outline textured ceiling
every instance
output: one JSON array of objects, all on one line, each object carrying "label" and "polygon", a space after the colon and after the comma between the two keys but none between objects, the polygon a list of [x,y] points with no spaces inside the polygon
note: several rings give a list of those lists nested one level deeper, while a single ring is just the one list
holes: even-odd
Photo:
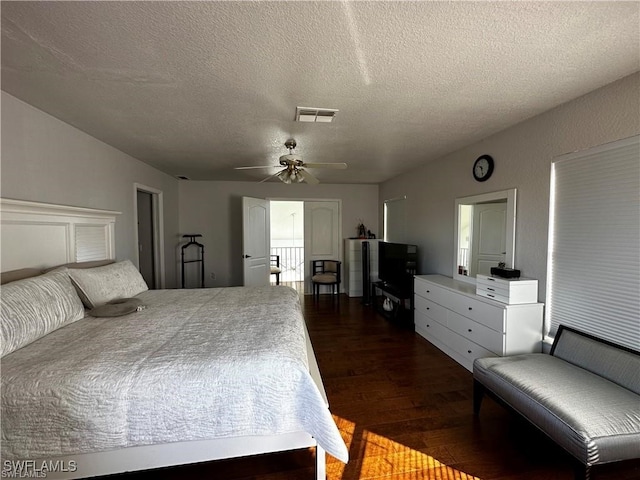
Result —
[{"label": "textured ceiling", "polygon": [[[2,90],[171,175],[185,175],[193,179],[259,180],[278,170],[235,171],[234,166],[275,164],[290,136],[298,141],[296,152],[309,162],[348,162],[347,171],[313,170],[322,183],[377,183],[486,137],[509,126],[640,70],[640,2],[358,2],[336,1],[302,2],[2,2]],[[294,123],[296,105],[340,109],[333,124]]]}]

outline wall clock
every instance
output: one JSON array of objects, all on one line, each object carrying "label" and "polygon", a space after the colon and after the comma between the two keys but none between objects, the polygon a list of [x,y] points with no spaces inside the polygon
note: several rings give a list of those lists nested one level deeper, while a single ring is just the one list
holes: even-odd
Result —
[{"label": "wall clock", "polygon": [[473,175],[475,180],[482,182],[488,180],[491,176],[493,172],[494,168],[494,162],[493,158],[489,155],[482,155],[475,160],[473,167]]}]

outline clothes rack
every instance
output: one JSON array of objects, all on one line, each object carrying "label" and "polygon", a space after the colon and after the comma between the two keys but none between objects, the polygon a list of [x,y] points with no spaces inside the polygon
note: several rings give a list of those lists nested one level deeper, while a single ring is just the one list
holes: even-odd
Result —
[{"label": "clothes rack", "polygon": [[[205,279],[204,272],[204,245],[196,241],[196,238],[203,236],[200,234],[184,234],[182,238],[188,238],[190,241],[181,247],[182,288],[185,288],[185,264],[190,263],[200,263],[200,288],[204,288]],[[185,260],[185,251],[194,245],[198,250],[199,256],[195,259],[189,260]]]}]

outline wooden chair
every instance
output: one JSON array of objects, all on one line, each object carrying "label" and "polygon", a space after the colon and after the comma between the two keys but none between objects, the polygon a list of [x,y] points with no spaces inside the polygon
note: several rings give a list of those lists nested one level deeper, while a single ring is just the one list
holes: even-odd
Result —
[{"label": "wooden chair", "polygon": [[340,293],[341,271],[341,262],[334,260],[312,260],[311,265],[312,284],[314,296],[319,298],[320,288],[321,285],[331,285],[331,291],[333,295],[335,285],[335,291],[338,298]]},{"label": "wooden chair", "polygon": [[271,255],[270,258],[270,274],[276,276],[276,285],[280,285],[280,275],[281,271],[280,264],[280,256],[278,255]]}]

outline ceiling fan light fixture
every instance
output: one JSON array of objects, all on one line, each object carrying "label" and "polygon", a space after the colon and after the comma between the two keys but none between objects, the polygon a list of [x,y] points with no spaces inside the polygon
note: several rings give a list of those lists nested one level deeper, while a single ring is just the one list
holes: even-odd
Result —
[{"label": "ceiling fan light fixture", "polygon": [[285,169],[280,172],[276,175],[282,182],[286,184],[290,184],[292,183],[291,176],[289,169]]},{"label": "ceiling fan light fixture", "polygon": [[301,175],[299,170],[298,169],[294,169],[294,170],[292,173],[292,180],[296,182],[296,183],[300,183],[304,182],[304,177]]}]

